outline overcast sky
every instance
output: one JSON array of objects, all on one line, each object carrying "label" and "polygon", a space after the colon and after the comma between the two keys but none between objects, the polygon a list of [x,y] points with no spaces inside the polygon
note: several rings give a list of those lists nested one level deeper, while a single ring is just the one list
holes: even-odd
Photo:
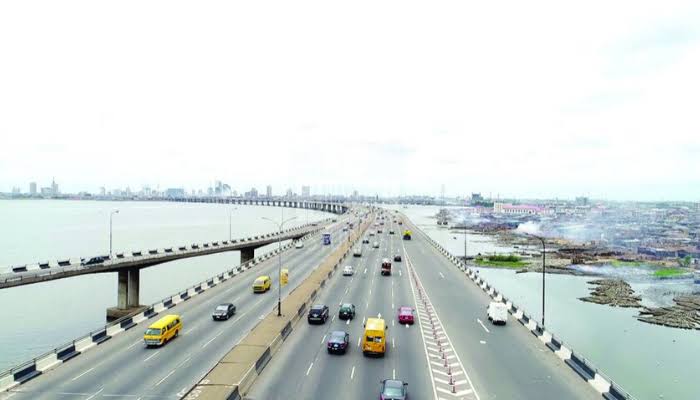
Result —
[{"label": "overcast sky", "polygon": [[700,199],[700,4],[696,1],[632,1],[540,2],[290,1],[3,1],[0,6],[0,192],[19,186],[27,192],[30,180],[46,187],[54,176],[64,192],[131,186],[203,188],[220,179],[239,191],[272,184],[275,194],[307,183],[315,194],[323,191],[439,195],[441,183],[450,197],[473,191],[502,196],[571,198],[578,195],[615,199]]}]

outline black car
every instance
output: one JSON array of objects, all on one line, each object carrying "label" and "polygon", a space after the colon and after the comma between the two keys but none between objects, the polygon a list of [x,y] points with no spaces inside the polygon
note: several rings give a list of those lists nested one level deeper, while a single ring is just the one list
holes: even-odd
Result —
[{"label": "black car", "polygon": [[313,323],[317,323],[324,324],[329,316],[329,310],[328,306],[324,305],[313,305],[310,309],[308,315],[308,321],[311,325]]},{"label": "black car", "polygon": [[402,256],[399,254],[398,254],[394,256],[394,261],[397,262],[401,262],[402,260]]},{"label": "black car", "polygon": [[212,315],[213,320],[227,320],[236,313],[236,306],[231,303],[223,303],[216,307]]},{"label": "black car", "polygon": [[336,353],[345,354],[349,346],[349,334],[343,331],[332,331],[327,343],[327,350],[329,354]]},{"label": "black car", "polygon": [[354,319],[355,315],[355,308],[354,304],[349,303],[345,303],[340,306],[338,318],[342,320],[353,319]]},{"label": "black car", "polygon": [[369,239],[367,238],[363,238],[362,243],[365,244],[369,244]]},{"label": "black car", "polygon": [[83,266],[87,266],[91,265],[100,264],[109,259],[109,256],[96,256],[98,257],[93,257],[87,260],[83,259],[81,259],[81,265]]},{"label": "black car", "polygon": [[381,387],[379,399],[382,400],[403,400],[407,399],[407,386],[408,384],[400,380],[389,379],[381,381]]}]

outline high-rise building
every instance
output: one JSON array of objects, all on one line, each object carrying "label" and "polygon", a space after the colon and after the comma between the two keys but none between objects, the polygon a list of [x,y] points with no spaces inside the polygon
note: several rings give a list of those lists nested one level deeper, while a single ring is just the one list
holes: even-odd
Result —
[{"label": "high-rise building", "polygon": [[103,187],[100,187],[100,191],[99,192],[100,196],[105,196],[106,194],[106,189],[103,185]]},{"label": "high-rise building", "polygon": [[293,193],[291,188],[289,189],[288,189],[286,193],[286,197],[289,198],[293,197]]},{"label": "high-rise building", "polygon": [[310,196],[310,186],[302,186],[301,191],[302,192],[301,194],[303,198],[309,198]]},{"label": "high-rise building", "polygon": [[29,194],[32,195],[36,195],[37,193],[37,183],[35,182],[30,182],[29,187]]},{"label": "high-rise building", "polygon": [[58,195],[59,193],[59,188],[57,183],[56,183],[54,178],[52,178],[52,179],[51,189],[52,195]]},{"label": "high-rise building", "polygon": [[272,187],[271,185],[267,185],[266,190],[266,194],[267,198],[271,198],[272,196]]}]

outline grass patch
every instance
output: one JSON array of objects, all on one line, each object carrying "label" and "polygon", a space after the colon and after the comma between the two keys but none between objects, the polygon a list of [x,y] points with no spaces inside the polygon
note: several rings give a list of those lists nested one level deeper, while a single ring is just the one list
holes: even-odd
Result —
[{"label": "grass patch", "polygon": [[685,270],[678,268],[664,268],[666,269],[661,269],[657,270],[654,272],[654,276],[662,278],[667,277],[671,277],[685,274],[686,272]]},{"label": "grass patch", "polygon": [[640,267],[644,265],[642,262],[638,261],[628,261],[616,260],[612,260],[610,264],[615,267]]},{"label": "grass patch", "polygon": [[511,268],[519,268],[529,265],[520,259],[520,257],[513,255],[495,255],[493,256],[489,256],[485,258],[481,257],[477,257],[475,260],[476,264],[482,266],[502,267]]}]

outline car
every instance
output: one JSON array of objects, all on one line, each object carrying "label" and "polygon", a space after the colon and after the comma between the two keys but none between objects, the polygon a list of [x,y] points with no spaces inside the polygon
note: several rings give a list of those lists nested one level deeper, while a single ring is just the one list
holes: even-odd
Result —
[{"label": "car", "polygon": [[295,245],[296,250],[297,249],[300,249],[304,247],[304,243],[300,241],[297,241]]},{"label": "car", "polygon": [[501,302],[491,301],[487,307],[487,317],[494,325],[501,324],[505,325],[507,323],[508,315],[508,309],[507,305]]},{"label": "car", "polygon": [[236,313],[236,306],[231,303],[223,303],[216,307],[212,314],[213,320],[227,320]]},{"label": "car", "polygon": [[347,232],[348,230],[348,228],[347,227],[343,227],[342,230],[343,232]]},{"label": "car", "polygon": [[387,379],[382,381],[381,382],[381,386],[379,398],[381,400],[407,400],[407,383],[400,380]]},{"label": "car", "polygon": [[106,261],[107,260],[109,260],[109,256],[96,256],[98,257],[93,257],[87,260],[83,259],[81,259],[81,266],[87,266],[91,265],[100,264]]},{"label": "car", "polygon": [[398,322],[401,324],[410,324],[410,325],[414,324],[414,310],[412,307],[406,306],[401,306],[398,310]]},{"label": "car", "polygon": [[391,235],[392,235],[396,232],[393,230],[389,230],[388,234],[389,233]]},{"label": "car", "polygon": [[354,275],[354,269],[352,266],[348,265],[343,268],[343,276],[350,276]]},{"label": "car", "polygon": [[345,354],[349,346],[349,333],[342,331],[334,331],[330,333],[330,336],[327,342],[327,350],[329,354],[336,353]]},{"label": "car", "polygon": [[328,306],[322,304],[318,304],[312,306],[309,311],[307,319],[309,324],[317,323],[324,324],[329,316],[329,310]]},{"label": "car", "polygon": [[369,235],[370,237],[375,235],[375,232],[373,231],[369,231]]},{"label": "car", "polygon": [[345,303],[340,306],[338,318],[342,320],[353,319],[354,319],[355,315],[355,308],[354,304],[349,303]]},{"label": "car", "polygon": [[353,257],[361,257],[362,253],[362,250],[360,246],[359,246],[355,248],[353,252]]},{"label": "car", "polygon": [[253,284],[253,292],[256,293],[262,293],[266,292],[271,289],[271,278],[268,276],[264,275],[257,277]]},{"label": "car", "polygon": [[362,243],[365,244],[369,244],[369,239],[367,238],[363,238]]},{"label": "car", "polygon": [[375,241],[374,243],[373,241],[373,248],[379,248],[379,242]]},{"label": "car", "polygon": [[377,232],[379,234],[383,233],[383,230],[382,229],[378,229]]},{"label": "car", "polygon": [[398,254],[394,256],[393,260],[396,262],[401,262],[402,260],[402,256],[399,254]]}]

